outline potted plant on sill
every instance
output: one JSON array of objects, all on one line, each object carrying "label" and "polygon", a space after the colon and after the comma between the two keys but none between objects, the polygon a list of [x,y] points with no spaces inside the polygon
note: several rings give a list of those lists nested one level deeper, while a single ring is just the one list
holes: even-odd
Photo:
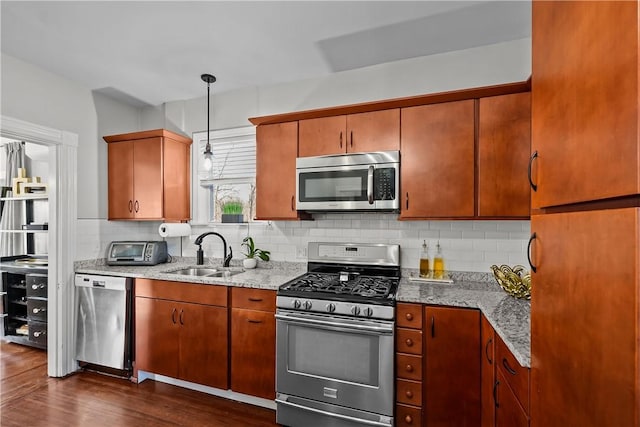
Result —
[{"label": "potted plant on sill", "polygon": [[242,247],[246,248],[246,252],[244,254],[246,258],[243,260],[243,264],[244,268],[251,269],[256,267],[257,263],[257,257],[264,261],[269,261],[270,257],[270,251],[263,250],[255,247],[254,239],[248,235],[243,241],[241,245]]},{"label": "potted plant on sill", "polygon": [[240,223],[244,222],[243,207],[243,202],[236,200],[230,200],[222,205],[221,223]]}]

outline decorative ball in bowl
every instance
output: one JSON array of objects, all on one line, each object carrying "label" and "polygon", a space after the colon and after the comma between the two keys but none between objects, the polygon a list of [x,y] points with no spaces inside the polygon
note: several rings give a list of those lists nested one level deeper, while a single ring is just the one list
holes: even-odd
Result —
[{"label": "decorative ball in bowl", "polygon": [[527,299],[531,299],[531,277],[529,272],[522,265],[517,265],[512,268],[507,265],[502,265],[499,267],[492,264],[491,269],[498,283],[508,294],[517,298]]}]

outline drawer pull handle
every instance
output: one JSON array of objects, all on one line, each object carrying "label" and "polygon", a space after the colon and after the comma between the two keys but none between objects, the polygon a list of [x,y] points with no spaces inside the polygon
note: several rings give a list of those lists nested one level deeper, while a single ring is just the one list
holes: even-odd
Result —
[{"label": "drawer pull handle", "polygon": [[183,316],[184,318],[184,310],[181,310],[180,312],[179,321],[181,325],[184,325]]},{"label": "drawer pull handle", "polygon": [[339,145],[341,149],[343,145],[343,134],[344,133],[340,132],[339,139]]},{"label": "drawer pull handle", "polygon": [[512,375],[516,375],[518,373],[512,368],[511,368],[506,358],[505,359],[504,357],[502,362],[505,369]]},{"label": "drawer pull handle", "polygon": [[413,370],[414,370],[412,365],[410,364],[406,365],[406,368],[405,368],[407,372],[413,372]]},{"label": "drawer pull handle", "polygon": [[495,381],[493,389],[493,396],[496,409],[497,408],[501,407],[500,406],[497,399],[497,389],[500,383],[499,381]]},{"label": "drawer pull handle", "polygon": [[433,339],[435,336],[435,319],[433,315],[431,318],[431,335]]},{"label": "drawer pull handle", "polygon": [[412,424],[413,420],[411,416],[410,415],[406,415],[404,420],[405,420],[406,425],[407,424]]},{"label": "drawer pull handle", "polygon": [[259,324],[263,322],[260,320],[248,319],[248,322],[250,323]]},{"label": "drawer pull handle", "polygon": [[46,285],[42,284],[38,285],[37,284],[33,284],[32,287],[33,290],[42,289],[44,289]]},{"label": "drawer pull handle", "polygon": [[409,195],[407,191],[406,193],[406,210],[410,209],[409,208]]},{"label": "drawer pull handle", "polygon": [[139,202],[136,200],[134,203],[134,210],[137,214],[139,210]]},{"label": "drawer pull handle", "polygon": [[493,340],[491,337],[487,342],[485,348],[485,355],[487,360],[489,364],[492,364],[493,362],[492,358],[490,358],[489,353],[489,347],[491,344]]},{"label": "drawer pull handle", "polygon": [[407,347],[411,347],[413,346],[413,342],[409,337],[405,342]]},{"label": "drawer pull handle", "polygon": [[129,200],[128,205],[128,209],[131,214],[133,210],[133,204],[132,200]]},{"label": "drawer pull handle", "polygon": [[264,301],[262,300],[264,299],[260,298],[249,297],[248,300],[252,302],[259,302]]},{"label": "drawer pull handle", "polygon": [[406,397],[408,398],[412,398],[413,396],[413,394],[411,390],[407,390],[405,393]]},{"label": "drawer pull handle", "polygon": [[353,131],[351,131],[350,134],[350,146],[353,147]]},{"label": "drawer pull handle", "polygon": [[33,334],[33,335],[35,338],[39,338],[42,335],[46,335],[46,331],[35,331]]},{"label": "drawer pull handle", "polygon": [[177,323],[176,318],[177,309],[175,307],[172,312],[172,323],[175,324]]},{"label": "drawer pull handle", "polygon": [[538,187],[537,184],[534,184],[532,178],[532,164],[534,160],[538,157],[538,154],[537,149],[531,156],[529,161],[528,168],[528,178],[531,189],[535,192],[536,192]]},{"label": "drawer pull handle", "polygon": [[537,266],[536,266],[532,263],[531,256],[531,249],[533,241],[537,238],[537,236],[535,232],[531,235],[531,236],[528,242],[527,249],[527,259],[531,269],[534,273],[537,272]]},{"label": "drawer pull handle", "polygon": [[32,309],[32,313],[37,314],[41,312],[46,312],[46,307],[43,307],[39,308],[37,307]]},{"label": "drawer pull handle", "polygon": [[412,321],[413,320],[413,316],[412,313],[407,313],[405,316],[408,321]]},{"label": "drawer pull handle", "polygon": [[291,211],[294,211],[295,210],[294,199],[295,196],[291,196]]}]

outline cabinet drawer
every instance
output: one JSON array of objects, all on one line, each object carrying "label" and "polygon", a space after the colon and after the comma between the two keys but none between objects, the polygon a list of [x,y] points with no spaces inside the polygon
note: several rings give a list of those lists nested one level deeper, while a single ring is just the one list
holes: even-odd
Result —
[{"label": "cabinet drawer", "polygon": [[48,290],[48,276],[44,274],[26,274],[26,293],[27,297],[40,297],[47,298]]},{"label": "cabinet drawer", "polygon": [[419,330],[417,330],[398,328],[396,331],[396,351],[402,353],[407,353],[411,354],[422,355],[422,332]]},{"label": "cabinet drawer", "polygon": [[42,345],[47,345],[47,323],[30,321],[28,322],[29,332],[29,340]]},{"label": "cabinet drawer", "polygon": [[418,381],[413,381],[398,379],[396,382],[396,390],[397,402],[411,405],[419,407],[422,406],[422,383]]},{"label": "cabinet drawer", "polygon": [[276,291],[250,288],[231,288],[231,304],[233,308],[240,308],[263,311],[275,312],[276,295]]},{"label": "cabinet drawer", "polygon": [[397,377],[400,378],[413,380],[420,381],[422,380],[422,356],[417,356],[401,354],[396,354],[396,369]]},{"label": "cabinet drawer", "polygon": [[27,316],[29,320],[34,320],[46,322],[47,320],[47,299],[33,299],[29,298],[27,301]]},{"label": "cabinet drawer", "polygon": [[399,404],[396,407],[396,414],[395,427],[418,427],[422,426],[421,410],[422,409],[403,405]]},{"label": "cabinet drawer", "polygon": [[197,304],[209,305],[227,307],[227,287],[220,285],[197,284],[191,283],[144,279],[135,279],[135,296],[185,302]]},{"label": "cabinet drawer", "polygon": [[397,317],[396,322],[398,327],[418,329],[422,329],[422,305],[418,304],[397,303]]},{"label": "cabinet drawer", "polygon": [[504,342],[498,337],[496,341],[496,347],[495,349],[497,368],[502,371],[506,380],[516,396],[518,400],[527,413],[529,412],[529,394],[530,370],[521,366],[512,354]]}]

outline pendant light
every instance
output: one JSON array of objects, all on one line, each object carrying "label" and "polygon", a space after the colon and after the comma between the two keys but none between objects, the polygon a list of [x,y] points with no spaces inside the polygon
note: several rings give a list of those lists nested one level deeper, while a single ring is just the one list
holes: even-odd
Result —
[{"label": "pendant light", "polygon": [[215,76],[208,74],[202,74],[201,77],[202,80],[207,83],[207,142],[205,148],[204,155],[204,159],[203,166],[206,171],[211,171],[213,164],[212,154],[209,135],[210,131],[210,125],[209,123],[210,115],[209,111],[210,107],[210,84],[215,82],[216,80]]}]

